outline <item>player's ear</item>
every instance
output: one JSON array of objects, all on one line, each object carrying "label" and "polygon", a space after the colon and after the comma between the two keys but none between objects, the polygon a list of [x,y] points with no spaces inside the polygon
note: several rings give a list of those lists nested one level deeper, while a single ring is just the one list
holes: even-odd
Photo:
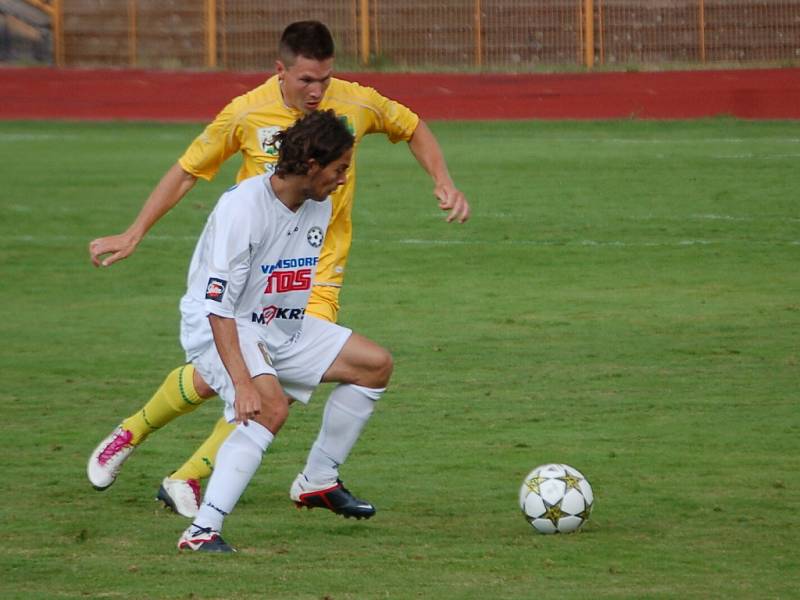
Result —
[{"label": "player's ear", "polygon": [[323,168],[315,158],[311,158],[306,161],[307,168],[306,175],[313,176]]},{"label": "player's ear", "polygon": [[285,75],[286,69],[284,63],[280,60],[275,60],[275,71],[281,81],[282,81]]}]

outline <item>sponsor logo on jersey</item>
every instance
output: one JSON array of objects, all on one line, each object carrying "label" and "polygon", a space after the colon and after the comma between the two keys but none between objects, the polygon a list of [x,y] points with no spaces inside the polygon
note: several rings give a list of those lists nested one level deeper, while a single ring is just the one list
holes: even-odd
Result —
[{"label": "sponsor logo on jersey", "polygon": [[324,239],[324,234],[322,230],[319,226],[313,226],[308,230],[307,235],[307,240],[310,245],[315,248],[319,248],[322,244]]},{"label": "sponsor logo on jersey", "polygon": [[227,281],[211,277],[208,282],[205,297],[205,298],[211,300],[218,302],[222,302],[223,297],[227,286]]},{"label": "sponsor logo on jersey", "polygon": [[271,265],[261,265],[262,274],[269,274],[276,270],[280,270],[295,269],[305,267],[313,267],[317,265],[319,259],[316,255],[311,257],[305,257],[285,259],[280,259]]},{"label": "sponsor logo on jersey", "polygon": [[300,269],[296,270],[277,270],[272,272],[267,279],[267,283],[263,294],[293,292],[307,290],[311,288],[313,274],[311,269]]},{"label": "sponsor logo on jersey", "polygon": [[259,128],[257,132],[259,144],[262,151],[269,156],[276,157],[278,156],[278,145],[273,142],[275,134],[282,130],[277,126],[271,126],[269,127]]},{"label": "sponsor logo on jersey", "polygon": [[263,325],[269,325],[274,318],[289,320],[300,320],[304,318],[305,308],[296,308],[278,307],[273,304],[262,309],[261,314],[253,312],[251,318],[252,322]]}]

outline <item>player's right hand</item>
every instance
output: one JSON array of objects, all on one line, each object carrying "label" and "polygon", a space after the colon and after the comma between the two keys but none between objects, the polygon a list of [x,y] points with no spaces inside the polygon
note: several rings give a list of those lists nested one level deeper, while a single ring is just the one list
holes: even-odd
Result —
[{"label": "player's right hand", "polygon": [[438,201],[439,209],[446,211],[450,211],[445,221],[450,222],[464,223],[470,218],[470,206],[464,194],[459,190],[450,182],[445,183],[436,185],[434,189],[434,195]]},{"label": "player's right hand", "polygon": [[235,416],[235,421],[242,424],[247,425],[249,420],[258,416],[261,412],[261,397],[257,389],[250,380],[245,383],[235,386],[235,398],[234,402]]},{"label": "player's right hand", "polygon": [[107,267],[118,261],[126,258],[134,252],[137,246],[138,242],[134,237],[126,233],[103,237],[92,240],[89,244],[89,251],[92,263],[96,267]]}]

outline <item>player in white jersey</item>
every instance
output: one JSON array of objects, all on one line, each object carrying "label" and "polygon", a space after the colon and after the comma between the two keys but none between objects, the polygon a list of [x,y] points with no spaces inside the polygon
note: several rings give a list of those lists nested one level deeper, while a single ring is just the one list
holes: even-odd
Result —
[{"label": "player in white jersey", "polygon": [[261,458],[287,417],[290,399],[306,402],[320,381],[339,382],[326,405],[329,420],[336,421],[340,435],[315,443],[305,467],[292,484],[291,495],[298,505],[323,506],[347,516],[369,518],[376,512],[372,505],[355,497],[339,482],[338,473],[387,384],[392,370],[391,358],[385,349],[341,326],[303,314],[311,291],[312,275],[330,216],[330,193],[345,181],[355,139],[332,110],[309,114],[276,138],[280,156],[274,174],[250,179],[224,195],[212,213],[198,243],[191,263],[187,293],[181,301],[181,339],[204,394],[218,393],[226,404],[226,418],[240,423],[219,449],[215,468],[197,515],[178,541],[179,549],[219,552],[233,551],[220,537],[223,520],[230,513],[261,462]]},{"label": "player in white jersey", "polygon": [[253,320],[252,315],[263,311],[247,312],[259,305],[277,307],[266,319],[262,316],[260,320],[271,347],[275,348],[293,336],[299,329],[310,292],[313,269],[318,260],[319,250],[331,213],[329,198],[319,202],[305,202],[295,211],[288,209],[275,194],[269,177],[255,176],[230,189],[223,194],[209,218],[194,251],[189,270],[187,291],[181,301],[183,343],[189,362],[195,357],[191,350],[212,340],[207,318],[200,316],[204,303],[209,312],[249,323]]}]

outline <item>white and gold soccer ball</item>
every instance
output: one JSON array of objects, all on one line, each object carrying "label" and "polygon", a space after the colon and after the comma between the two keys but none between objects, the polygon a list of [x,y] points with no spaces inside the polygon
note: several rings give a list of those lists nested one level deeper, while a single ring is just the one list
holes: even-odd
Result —
[{"label": "white and gold soccer ball", "polygon": [[533,469],[523,480],[519,494],[519,504],[526,519],[536,531],[546,534],[573,532],[579,530],[589,517],[594,501],[592,487],[580,471],[566,464],[544,464]]}]

